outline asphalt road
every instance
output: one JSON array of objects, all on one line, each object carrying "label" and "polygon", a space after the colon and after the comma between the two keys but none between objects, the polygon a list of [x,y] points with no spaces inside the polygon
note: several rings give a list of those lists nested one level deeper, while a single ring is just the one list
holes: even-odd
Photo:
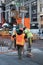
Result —
[{"label": "asphalt road", "polygon": [[[16,54],[12,52],[7,53],[3,54],[0,54],[0,65],[43,65],[43,40],[38,40],[34,42],[33,41],[32,48],[32,57],[30,58],[31,57],[27,57],[24,55],[22,59],[23,60],[19,60],[17,54],[16,52]],[[1,50],[3,51],[2,47]],[[6,48],[6,50],[7,50],[7,49]],[[14,50],[14,52],[15,52],[15,51]]]},{"label": "asphalt road", "polygon": [[18,56],[14,56],[4,55],[0,55],[0,65],[40,65],[40,64],[32,60],[31,58],[23,57],[23,59],[21,60],[18,59]]},{"label": "asphalt road", "polygon": [[43,51],[39,50],[41,49],[33,48],[32,51],[32,56],[31,57],[27,57],[24,53],[24,55],[20,61],[18,58],[18,57],[17,53],[13,52],[15,51],[3,54],[0,54],[0,65],[43,65]]}]

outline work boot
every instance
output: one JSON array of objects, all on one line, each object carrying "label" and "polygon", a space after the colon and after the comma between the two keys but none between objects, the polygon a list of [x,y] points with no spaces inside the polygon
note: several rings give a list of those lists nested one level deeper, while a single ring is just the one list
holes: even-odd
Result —
[{"label": "work boot", "polygon": [[29,57],[32,57],[32,53],[29,53],[25,56]]}]

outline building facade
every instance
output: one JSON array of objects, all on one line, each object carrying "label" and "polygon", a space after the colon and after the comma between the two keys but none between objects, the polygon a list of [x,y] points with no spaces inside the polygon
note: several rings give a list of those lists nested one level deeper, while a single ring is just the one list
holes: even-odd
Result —
[{"label": "building facade", "polygon": [[5,15],[5,5],[3,1],[1,0],[0,1],[0,26],[4,23]]},{"label": "building facade", "polygon": [[10,5],[12,0],[5,0],[5,18],[7,22],[10,22]]},{"label": "building facade", "polygon": [[[26,6],[28,12],[25,14],[24,13],[25,17],[30,17],[30,22],[31,20],[30,24],[31,22],[30,26],[31,24],[31,29],[39,29],[43,30],[43,0],[24,0],[24,6]],[[11,18],[11,12],[10,12],[11,10],[11,6],[10,5],[12,4],[12,0],[5,0],[6,6],[5,5],[6,9],[5,14],[6,12],[5,17],[7,20],[8,21],[10,22],[11,21],[10,16]],[[22,2],[23,4],[22,0],[17,0],[17,3],[18,2]],[[14,2],[14,1],[13,0],[13,2]],[[18,6],[17,5],[17,7],[18,7]],[[18,10],[18,9],[17,8],[17,10]],[[15,1],[16,1],[16,0],[15,0]]]},{"label": "building facade", "polygon": [[40,28],[43,34],[43,0],[39,0],[41,1],[38,0],[38,4],[39,4],[38,7],[39,8],[38,11],[38,16],[39,26],[39,30]]},{"label": "building facade", "polygon": [[[1,10],[2,12],[1,8],[0,6],[0,22],[1,24]],[[0,5],[1,7],[1,0],[0,1]]]},{"label": "building facade", "polygon": [[31,22],[31,29],[37,29],[41,30],[42,33],[43,31],[43,0],[29,0],[25,3],[26,5],[29,4],[29,15]]},{"label": "building facade", "polygon": [[14,1],[10,0],[5,0],[5,6],[6,4],[5,9],[5,19],[8,20],[6,21],[10,23],[11,21],[11,20],[12,15],[16,15],[12,13],[11,12],[12,9],[16,10],[16,7],[14,3],[16,3]]}]

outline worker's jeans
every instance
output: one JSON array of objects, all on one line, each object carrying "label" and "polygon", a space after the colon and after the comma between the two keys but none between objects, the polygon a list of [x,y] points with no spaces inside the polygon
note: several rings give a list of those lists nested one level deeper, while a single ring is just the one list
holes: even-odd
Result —
[{"label": "worker's jeans", "polygon": [[27,49],[30,54],[31,51],[31,38],[28,38],[28,49]]},{"label": "worker's jeans", "polygon": [[16,39],[14,39],[14,46],[16,50]]},{"label": "worker's jeans", "polygon": [[22,54],[23,46],[17,45],[18,55],[19,59],[23,58],[22,57]]}]

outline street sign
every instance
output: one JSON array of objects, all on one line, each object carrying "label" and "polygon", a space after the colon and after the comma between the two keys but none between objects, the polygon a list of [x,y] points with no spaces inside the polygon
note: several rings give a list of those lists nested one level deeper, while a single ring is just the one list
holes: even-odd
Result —
[{"label": "street sign", "polygon": [[21,6],[20,8],[20,12],[27,13],[29,11],[27,11],[25,6]]},{"label": "street sign", "polygon": [[21,6],[23,4],[19,2],[12,1],[13,6],[15,4],[17,6]]},{"label": "street sign", "polygon": [[26,10],[20,10],[20,12],[25,13],[29,12]]},{"label": "street sign", "polygon": [[21,4],[22,3],[18,3],[18,2],[14,5],[20,6]]},{"label": "street sign", "polygon": [[12,10],[11,13],[11,17],[18,18],[19,16],[19,12],[15,10]]}]

